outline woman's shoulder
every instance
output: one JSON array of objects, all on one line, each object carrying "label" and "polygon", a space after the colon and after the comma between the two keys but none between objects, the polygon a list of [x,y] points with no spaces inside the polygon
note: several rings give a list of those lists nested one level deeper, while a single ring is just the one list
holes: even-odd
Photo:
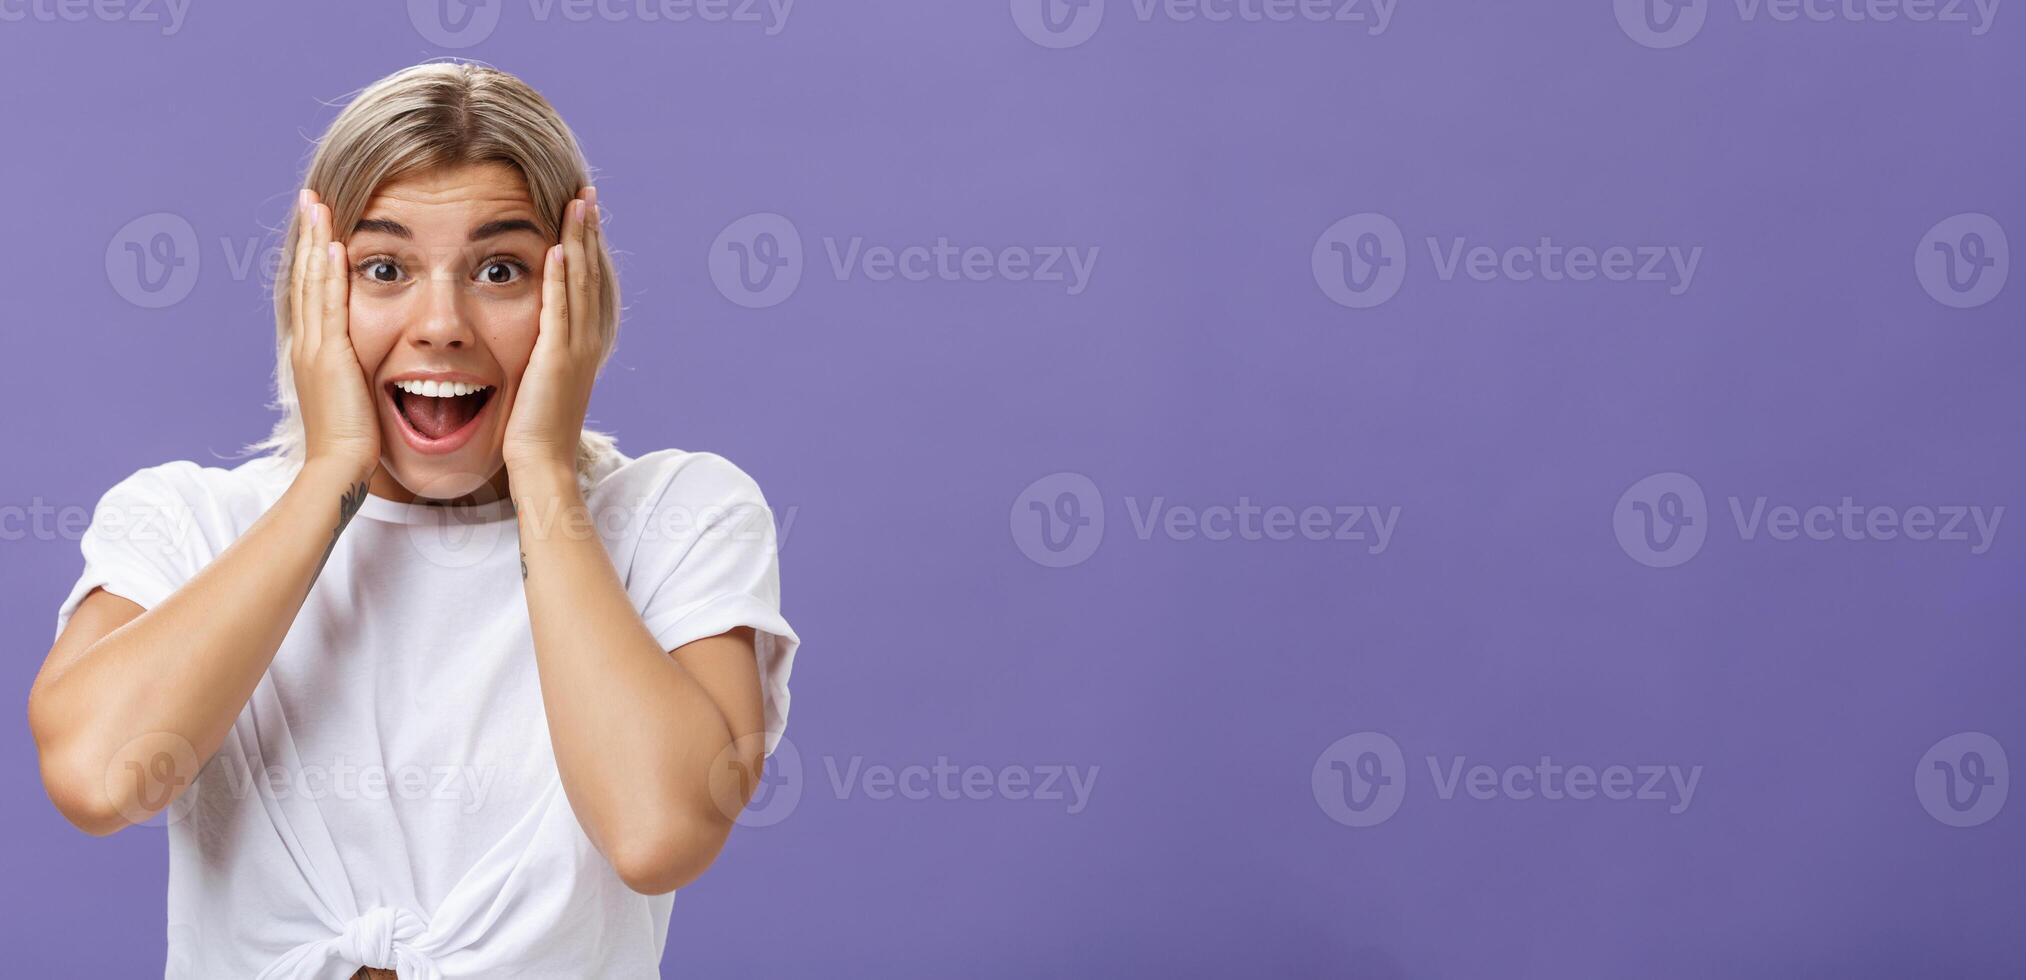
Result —
[{"label": "woman's shoulder", "polygon": [[176,459],[140,467],[113,485],[104,496],[107,501],[162,506],[180,506],[216,512],[220,508],[230,512],[251,508],[256,515],[266,509],[285,489],[298,467],[283,457],[261,456],[233,465],[208,465],[189,459]]}]

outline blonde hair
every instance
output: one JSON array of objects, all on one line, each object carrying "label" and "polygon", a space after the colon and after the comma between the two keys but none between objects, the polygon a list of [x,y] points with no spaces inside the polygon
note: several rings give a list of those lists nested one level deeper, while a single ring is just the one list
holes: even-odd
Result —
[{"label": "blonde hair", "polygon": [[[539,227],[550,240],[560,240],[562,209],[589,183],[590,169],[572,132],[551,105],[530,86],[513,75],[471,61],[428,62],[398,71],[361,90],[333,121],[318,143],[303,184],[331,209],[334,240],[348,238],[376,190],[385,183],[439,168],[501,162],[517,168],[526,180]],[[267,406],[283,413],[267,438],[246,448],[302,463],[305,450],[305,432],[291,367],[292,319],[290,277],[300,214],[292,207],[273,286],[276,333],[275,399]],[[609,251],[600,243],[595,258],[602,273],[602,313],[599,324],[601,370],[616,344],[620,305],[617,278]],[[577,470],[582,482],[619,455],[612,435],[585,428],[578,447]]]}]

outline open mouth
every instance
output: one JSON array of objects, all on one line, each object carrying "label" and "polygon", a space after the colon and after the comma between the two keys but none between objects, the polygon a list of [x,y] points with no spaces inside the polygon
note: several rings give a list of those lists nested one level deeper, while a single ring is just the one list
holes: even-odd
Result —
[{"label": "open mouth", "polygon": [[433,448],[440,444],[444,450],[455,448],[480,417],[496,390],[495,386],[448,382],[422,381],[396,381],[388,384],[386,390],[398,416],[419,448]]}]

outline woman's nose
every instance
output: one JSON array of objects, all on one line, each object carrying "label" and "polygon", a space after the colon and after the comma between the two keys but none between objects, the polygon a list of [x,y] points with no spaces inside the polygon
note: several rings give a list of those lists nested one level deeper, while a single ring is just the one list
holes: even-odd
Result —
[{"label": "woman's nose", "polygon": [[452,348],[468,345],[472,338],[471,326],[463,308],[465,297],[459,279],[452,275],[434,275],[425,284],[426,299],[422,317],[411,331],[411,338],[416,345]]}]

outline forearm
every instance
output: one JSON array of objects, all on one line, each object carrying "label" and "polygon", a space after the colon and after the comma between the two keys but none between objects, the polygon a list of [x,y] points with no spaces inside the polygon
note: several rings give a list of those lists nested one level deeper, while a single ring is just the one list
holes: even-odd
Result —
[{"label": "forearm", "polygon": [[[510,479],[519,512],[526,595],[545,710],[562,782],[575,812],[588,835],[635,889],[657,892],[673,889],[701,872],[721,848],[743,799],[737,768],[722,763],[734,736],[725,717],[706,689],[655,640],[632,605],[571,473],[553,472]],[[756,768],[758,759],[739,761]]]},{"label": "forearm", "polygon": [[82,808],[105,824],[106,814],[141,815],[138,780],[108,780],[107,773],[125,772],[130,762],[167,784],[147,792],[148,813],[161,809],[187,786],[196,771],[164,773],[157,767],[163,756],[199,766],[217,750],[273,658],[367,482],[362,474],[312,464],[242,536],[163,601],[85,650],[74,663],[44,680],[31,697],[30,718],[48,779],[64,784],[71,799],[93,801]]}]

